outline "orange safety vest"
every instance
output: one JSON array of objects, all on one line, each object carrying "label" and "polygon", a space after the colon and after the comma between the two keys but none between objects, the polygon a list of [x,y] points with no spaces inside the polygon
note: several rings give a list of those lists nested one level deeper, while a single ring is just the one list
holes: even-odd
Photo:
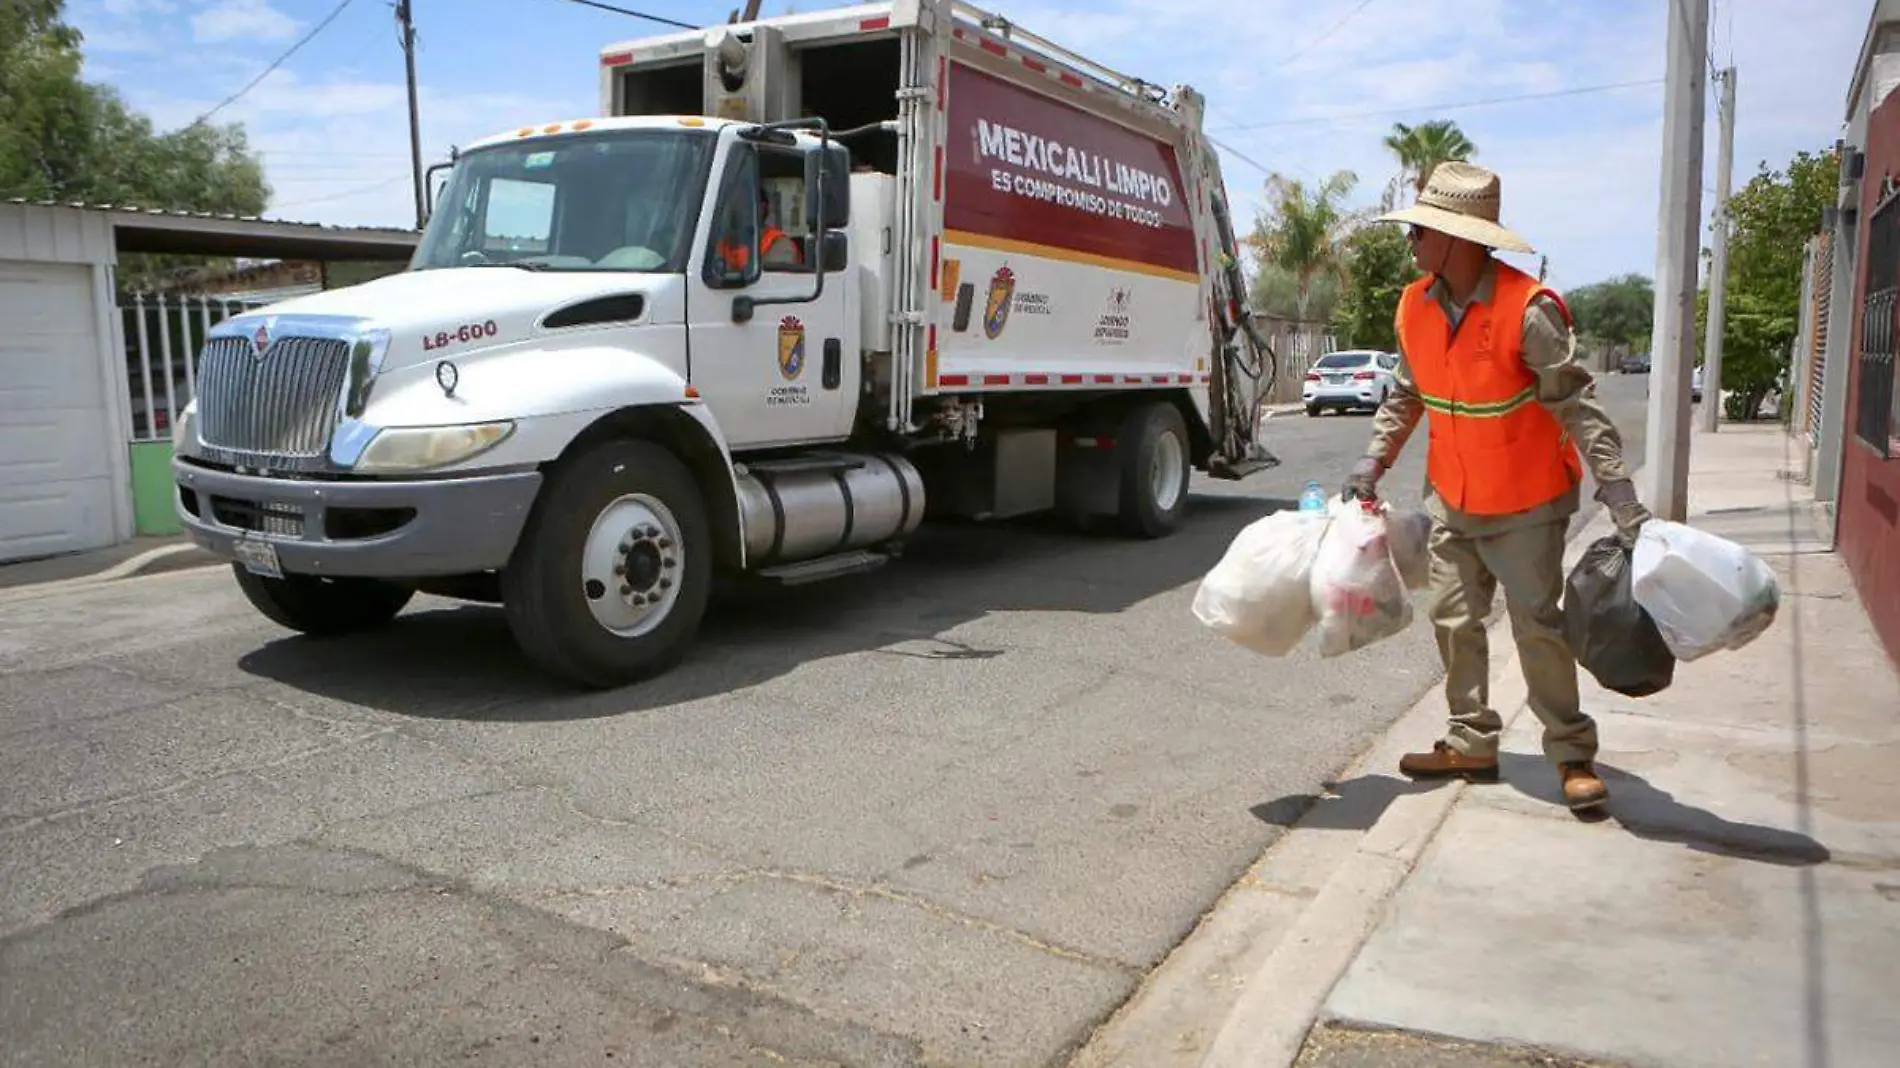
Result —
[{"label": "orange safety vest", "polygon": [[1537,402],[1537,376],[1522,362],[1522,323],[1532,298],[1540,293],[1562,300],[1532,277],[1499,261],[1491,303],[1470,303],[1455,336],[1441,306],[1428,293],[1430,274],[1408,285],[1400,299],[1396,325],[1409,368],[1427,412],[1429,431],[1427,476],[1435,491],[1451,508],[1473,515],[1492,516],[1524,512],[1555,500],[1580,481],[1583,467],[1575,445],[1557,419]]},{"label": "orange safety vest", "polygon": [[[722,241],[718,246],[718,252],[729,269],[736,271],[745,271],[750,259],[750,249],[744,246]],[[762,232],[760,242],[761,257],[769,252],[773,245],[780,240],[787,240],[785,233],[776,227],[768,226]]]}]

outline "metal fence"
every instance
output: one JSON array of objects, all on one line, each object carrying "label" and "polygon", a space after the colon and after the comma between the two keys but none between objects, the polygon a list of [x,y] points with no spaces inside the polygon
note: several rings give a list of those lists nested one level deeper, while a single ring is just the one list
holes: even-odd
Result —
[{"label": "metal fence", "polygon": [[195,395],[197,379],[195,360],[211,328],[221,321],[266,303],[261,300],[231,299],[222,297],[135,293],[121,299],[120,307],[126,350],[132,442],[168,441],[170,437],[173,414],[182,410]]},{"label": "metal fence", "polygon": [[1301,400],[1302,381],[1317,359],[1337,349],[1336,337],[1318,328],[1279,321],[1269,320],[1262,324],[1263,331],[1278,358],[1279,372],[1272,389],[1262,402],[1275,405],[1297,403]]}]

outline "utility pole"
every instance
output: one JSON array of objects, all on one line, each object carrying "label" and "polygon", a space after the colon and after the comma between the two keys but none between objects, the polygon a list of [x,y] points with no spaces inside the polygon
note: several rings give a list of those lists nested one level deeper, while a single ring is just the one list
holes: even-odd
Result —
[{"label": "utility pole", "polygon": [[1715,433],[1720,418],[1727,254],[1730,223],[1728,212],[1730,195],[1735,112],[1736,70],[1731,65],[1717,74],[1722,87],[1719,107],[1720,136],[1716,180],[1716,198],[1707,326],[1704,348],[1704,387],[1700,418],[1701,430]]},{"label": "utility pole", "polygon": [[421,161],[415,60],[414,55],[415,34],[410,0],[396,0],[396,16],[399,23],[405,60],[407,85],[416,227],[421,230],[426,220],[424,174]]},{"label": "utility pole", "polygon": [[1679,522],[1686,521],[1691,386],[1701,207],[1708,0],[1669,0],[1667,7],[1667,60],[1652,354],[1651,392],[1647,418],[1647,455],[1644,471],[1647,505],[1655,516]]}]

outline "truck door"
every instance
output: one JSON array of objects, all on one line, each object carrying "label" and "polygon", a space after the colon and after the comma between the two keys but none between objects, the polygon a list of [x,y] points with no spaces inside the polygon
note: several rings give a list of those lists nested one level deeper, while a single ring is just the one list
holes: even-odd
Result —
[{"label": "truck door", "polygon": [[[808,301],[817,283],[815,267],[821,251],[807,222],[805,156],[794,150],[740,142],[731,147],[721,176],[716,210],[706,230],[704,255],[689,283],[690,378],[735,450],[842,439],[848,435],[855,408],[857,365],[846,329],[848,288],[842,275],[827,275],[823,294]],[[748,320],[734,321],[735,298],[792,303],[760,303]]]}]

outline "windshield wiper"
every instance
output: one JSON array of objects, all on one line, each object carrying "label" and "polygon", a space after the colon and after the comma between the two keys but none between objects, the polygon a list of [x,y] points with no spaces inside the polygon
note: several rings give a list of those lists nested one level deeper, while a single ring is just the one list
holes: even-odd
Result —
[{"label": "windshield wiper", "polygon": [[546,271],[550,269],[550,265],[543,263],[538,263],[514,261],[486,261],[465,266],[484,268],[512,268],[530,271]]}]

